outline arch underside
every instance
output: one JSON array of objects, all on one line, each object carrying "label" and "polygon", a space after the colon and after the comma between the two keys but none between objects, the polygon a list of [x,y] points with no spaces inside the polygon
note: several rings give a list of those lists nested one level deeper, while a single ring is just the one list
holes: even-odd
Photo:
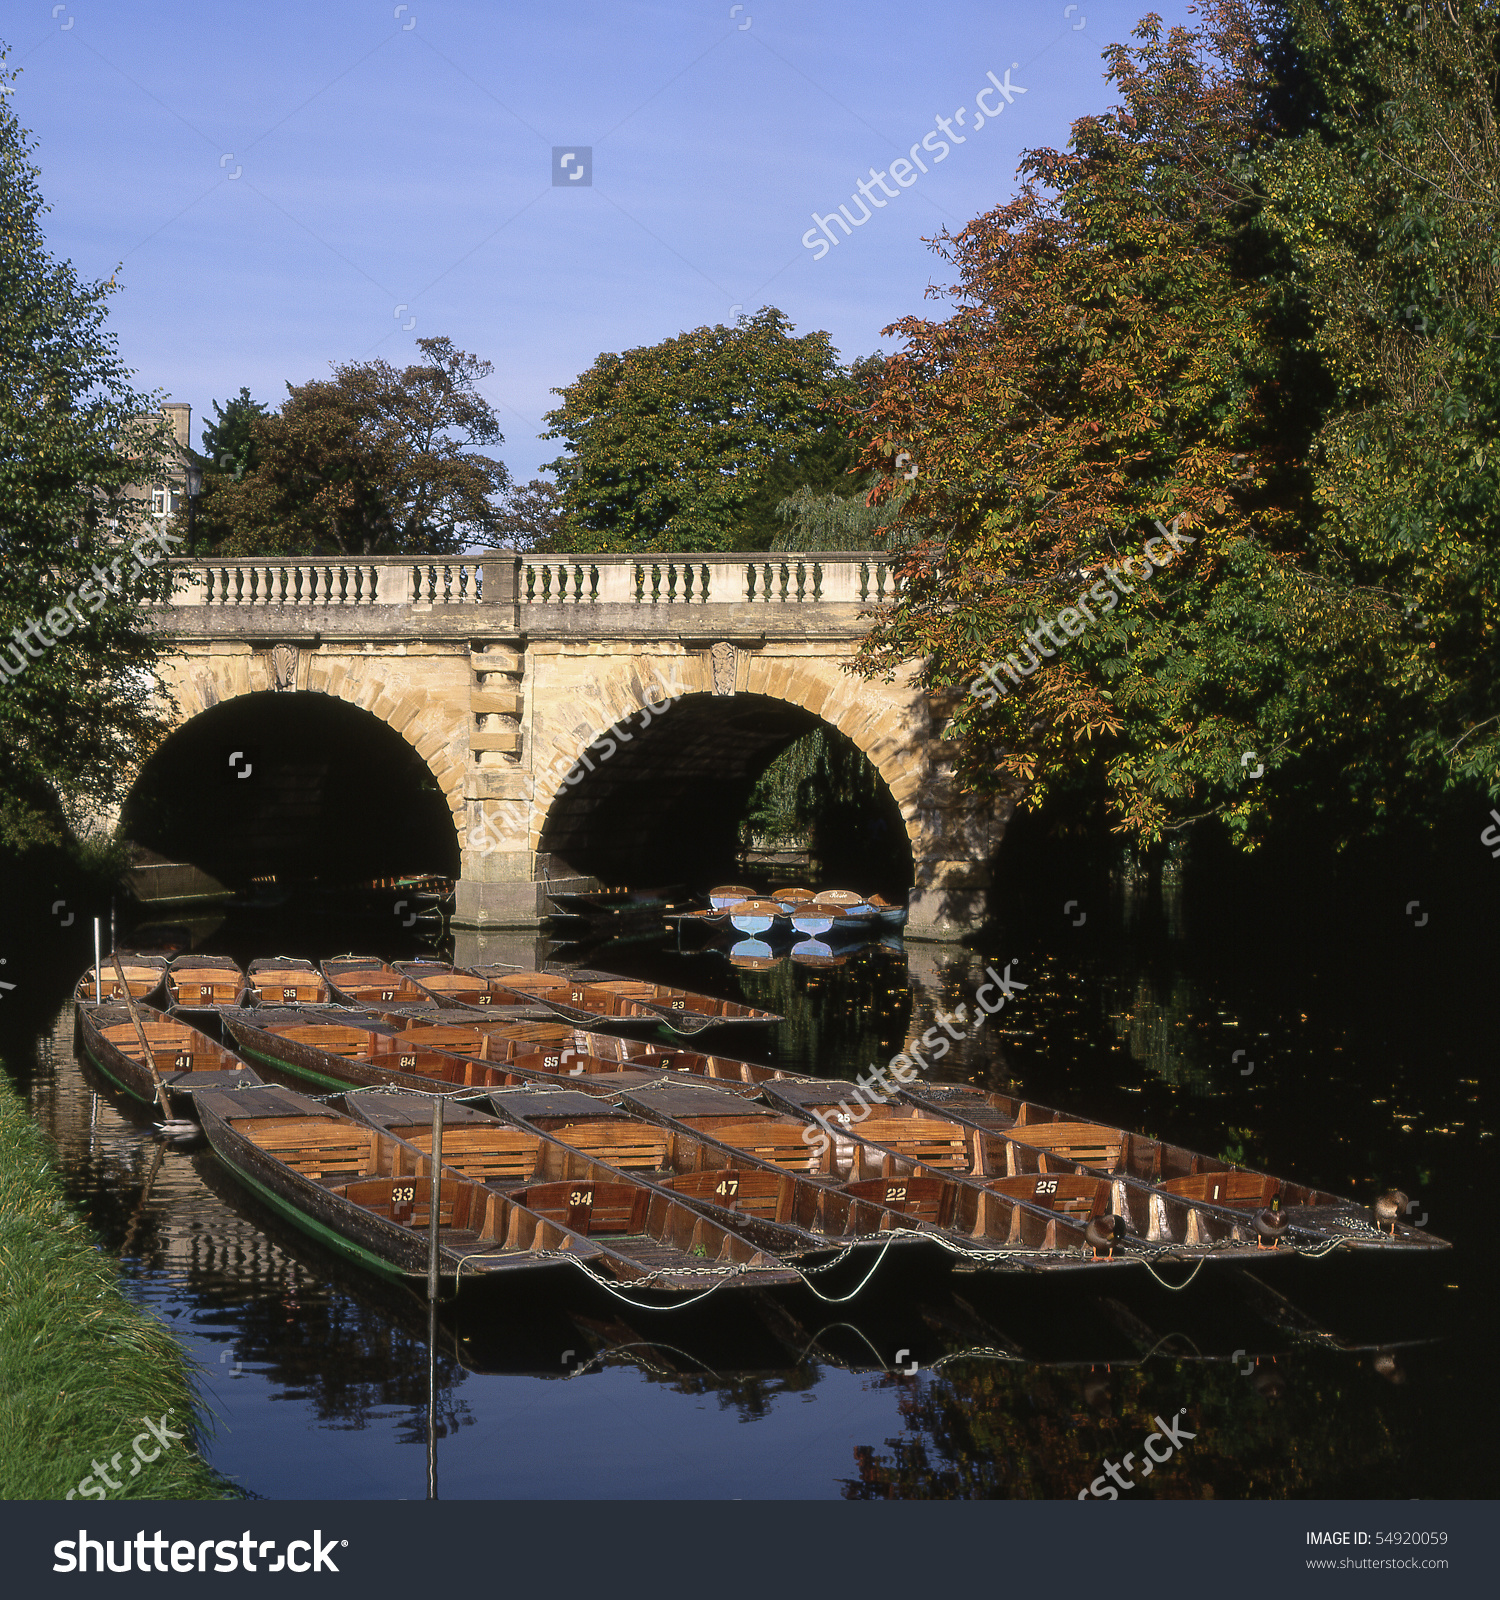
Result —
[{"label": "arch underside", "polygon": [[[601,740],[595,752],[586,749],[550,802],[538,844],[554,875],[589,874],[610,883],[689,883],[729,870],[739,844],[739,823],[756,782],[775,757],[822,721],[805,708],[753,693],[724,697],[691,693],[656,713],[644,728],[641,718],[625,719],[609,731],[616,748],[603,760],[596,756],[609,745]],[[895,802],[887,797],[893,827],[902,828]],[[909,856],[901,870],[909,882]]]}]

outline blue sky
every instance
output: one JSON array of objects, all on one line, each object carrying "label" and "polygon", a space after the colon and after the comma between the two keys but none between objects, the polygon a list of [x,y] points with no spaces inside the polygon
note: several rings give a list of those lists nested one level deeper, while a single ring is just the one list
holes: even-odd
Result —
[{"label": "blue sky", "polygon": [[[920,240],[1010,198],[1022,149],[1066,143],[1071,119],[1109,104],[1100,54],[1149,8],[1140,0],[1022,5],[851,3],[495,3],[259,0],[230,6],[160,0],[73,0],[59,8],[32,0],[0,11],[0,34],[21,74],[12,103],[37,138],[50,246],[88,277],[119,275],[111,322],[144,387],[193,404],[195,445],[208,404],[248,385],[256,398],[279,404],[286,382],[326,376],[331,362],[381,355],[400,366],[415,357],[415,338],[442,333],[495,363],[486,391],[501,415],[504,459],[521,482],[558,451],[538,436],[552,394],[597,357],[775,303],[804,331],[826,329],[846,360],[878,348],[882,326],[924,307],[924,290],[947,272]],[[911,167],[865,226],[816,260],[802,235],[853,193],[930,132],[925,176]],[[592,147],[592,184],[553,185],[553,147]],[[1027,93],[983,102],[1002,114],[976,129],[975,99],[991,72]],[[962,108],[964,141],[933,165],[940,117]],[[1185,5],[1163,6],[1167,20],[1186,20]]]}]

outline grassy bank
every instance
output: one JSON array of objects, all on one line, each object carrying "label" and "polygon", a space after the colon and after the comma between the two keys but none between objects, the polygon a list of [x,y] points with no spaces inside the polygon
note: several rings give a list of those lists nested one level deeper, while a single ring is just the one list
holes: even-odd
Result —
[{"label": "grassy bank", "polygon": [[[0,1499],[60,1499],[90,1481],[74,1498],[219,1498],[232,1491],[197,1454],[198,1414],[185,1354],[172,1336],[121,1293],[115,1263],[98,1248],[87,1226],[72,1216],[56,1169],[55,1153],[8,1080],[0,1073]],[[167,1438],[148,1428],[148,1420],[166,1428]],[[100,1481],[100,1467],[117,1488]]]}]

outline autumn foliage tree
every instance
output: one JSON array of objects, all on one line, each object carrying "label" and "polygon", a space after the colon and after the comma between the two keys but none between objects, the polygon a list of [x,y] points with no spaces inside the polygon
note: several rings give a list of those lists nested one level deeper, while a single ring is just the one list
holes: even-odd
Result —
[{"label": "autumn foliage tree", "polygon": [[[1265,225],[1256,162],[1286,130],[1279,122],[1265,55],[1276,36],[1273,14],[1251,2],[1221,0],[1194,30],[1143,20],[1134,44],[1106,52],[1119,107],[1075,123],[1070,151],[1035,150],[1024,159],[1019,197],[937,242],[958,272],[951,318],[897,323],[905,342],[867,389],[868,464],[885,471],[876,499],[904,488],[894,460],[904,450],[920,471],[901,515],[925,533],[903,565],[903,601],[871,634],[862,665],[873,673],[924,656],[930,686],[959,691],[952,725],[972,785],[1038,806],[1069,784],[1103,789],[1117,830],[1146,842],[1216,814],[1245,842],[1263,832],[1278,771],[1298,757],[1322,701],[1346,714],[1383,682],[1381,643],[1395,616],[1389,596],[1309,549],[1315,518],[1309,447],[1327,385],[1282,239]],[[1169,567],[1102,610],[1030,672],[986,695],[979,676],[1143,548],[1161,525],[1192,541]]]},{"label": "autumn foliage tree", "polygon": [[202,530],[219,554],[446,554],[494,541],[500,530],[499,496],[510,484],[506,467],[484,451],[503,442],[492,406],[477,389],[492,364],[457,349],[451,340],[437,336],[416,341],[426,360],[399,370],[382,360],[334,366],[334,378],[288,387],[289,397],[278,413],[251,422],[257,466],[239,478],[217,478],[202,507]]}]

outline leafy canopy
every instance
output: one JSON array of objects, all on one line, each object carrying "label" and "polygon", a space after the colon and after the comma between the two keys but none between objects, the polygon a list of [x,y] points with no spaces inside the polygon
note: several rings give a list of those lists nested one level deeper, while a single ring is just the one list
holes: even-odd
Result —
[{"label": "leafy canopy", "polygon": [[160,592],[164,568],[137,563],[130,554],[133,543],[147,562],[160,561],[166,544],[139,541],[158,528],[138,488],[165,475],[171,436],[153,398],[136,391],[105,322],[111,284],[80,281],[71,265],[51,257],[40,224],[48,209],[39,190],[31,137],[17,122],[11,95],[18,75],[0,64],[0,239],[0,559],[6,578],[0,596],[0,845],[14,850],[65,837],[59,795],[96,814],[122,797],[127,776],[163,728],[163,706],[154,698],[159,644],[142,619],[139,602]]},{"label": "leafy canopy", "polygon": [[832,411],[831,403],[852,393],[851,376],[840,366],[826,332],[795,336],[784,313],[770,306],[729,326],[700,327],[652,346],[602,356],[560,394],[563,404],[546,414],[547,437],[565,441],[565,453],[551,464],[571,527],[572,548],[582,551],[769,549],[777,530],[776,505],[799,486],[825,492],[841,482],[853,460],[846,422]]},{"label": "leafy canopy", "polygon": [[289,397],[277,413],[250,421],[250,435],[259,463],[236,480],[220,478],[204,493],[202,533],[222,554],[450,554],[497,539],[501,527],[497,498],[511,482],[503,463],[483,451],[503,443],[493,408],[477,388],[493,365],[458,349],[445,336],[417,340],[426,361],[399,371],[383,360],[335,365],[333,379],[288,386]]}]

